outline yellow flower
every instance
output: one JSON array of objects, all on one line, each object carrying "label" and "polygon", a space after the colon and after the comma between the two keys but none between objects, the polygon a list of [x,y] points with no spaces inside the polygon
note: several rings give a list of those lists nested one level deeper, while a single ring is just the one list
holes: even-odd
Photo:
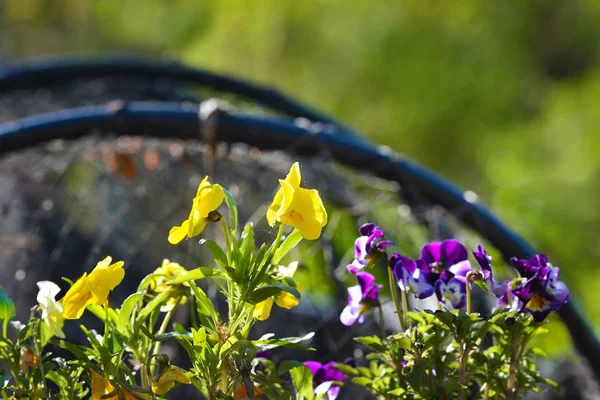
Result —
[{"label": "yellow flower", "polygon": [[[271,310],[274,302],[272,298],[267,298],[267,299],[255,305],[253,316],[259,320],[264,321],[270,317]],[[292,294],[288,292],[281,291],[274,301],[280,308],[291,309],[295,307],[299,304],[299,300]],[[279,266],[277,276],[279,278],[292,278],[298,266],[298,262],[293,262],[286,266]],[[302,291],[300,284],[296,281],[296,288],[301,295]]]},{"label": "yellow flower", "polygon": [[320,236],[322,228],[327,224],[327,214],[321,199],[317,190],[300,188],[301,178],[299,163],[295,162],[292,166],[285,180],[279,180],[281,186],[274,198],[273,202],[269,207],[267,211],[267,220],[272,227],[278,222],[298,229],[304,238],[310,240],[315,240]]},{"label": "yellow flower", "polygon": [[[153,273],[155,276],[154,280],[150,283],[150,287],[153,291],[158,293],[163,292],[171,286],[166,284],[166,282],[175,278],[188,272],[184,267],[179,264],[164,258],[161,267],[157,268]],[[173,309],[177,304],[177,298],[169,298],[164,306],[161,306],[161,312],[167,312]],[[185,295],[178,304],[184,304],[188,301]],[[186,281],[183,286],[190,286]]]},{"label": "yellow flower", "polygon": [[191,381],[187,375],[185,370],[175,366],[169,365],[162,372],[159,378],[152,386],[152,390],[154,394],[162,395],[166,393],[170,390],[175,386],[175,382],[179,382],[185,384],[190,384]]},{"label": "yellow flower", "polygon": [[[291,309],[295,307],[299,304],[299,301],[293,294],[283,291],[275,298],[275,302],[279,307],[287,309]],[[302,293],[300,283],[296,283],[296,288],[301,295]]]},{"label": "yellow flower", "polygon": [[[111,385],[111,382],[100,375],[93,370],[91,370],[92,381],[91,388],[91,400],[105,400],[109,399],[120,400],[122,399],[127,400],[147,399],[149,397],[145,394],[139,393],[135,393],[135,396],[129,392]],[[113,396],[106,396],[111,394]]]},{"label": "yellow flower", "polygon": [[273,304],[273,300],[271,298],[267,298],[267,299],[261,302],[256,304],[253,312],[253,316],[258,319],[258,320],[263,321],[269,318]]},{"label": "yellow flower", "polygon": [[192,208],[189,215],[188,219],[183,222],[180,226],[175,226],[170,230],[168,238],[169,243],[176,244],[183,240],[186,236],[189,238],[199,235],[203,230],[209,221],[208,218],[209,213],[215,210],[221,205],[225,198],[222,186],[218,184],[211,185],[208,181],[208,176],[206,176],[199,185],[196,196],[193,200]]},{"label": "yellow flower", "polygon": [[85,273],[80,279],[76,281],[66,294],[62,300],[64,309],[63,313],[64,319],[79,319],[88,305],[92,304],[101,305],[106,303],[110,291],[114,289],[122,280],[125,274],[122,260],[111,265],[112,259],[110,256],[99,262],[90,274]]}]

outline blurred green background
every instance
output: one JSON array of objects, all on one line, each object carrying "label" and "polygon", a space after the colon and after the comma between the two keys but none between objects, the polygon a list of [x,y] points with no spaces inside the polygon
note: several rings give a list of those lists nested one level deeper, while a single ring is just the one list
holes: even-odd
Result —
[{"label": "blurred green background", "polygon": [[473,190],[513,228],[562,267],[563,277],[600,334],[600,304],[595,297],[600,290],[600,157],[600,135],[597,130],[600,122],[600,0],[533,0],[527,1],[441,0],[367,1],[363,0],[297,1],[269,0],[256,1],[142,0],[1,0],[0,54],[6,61],[54,53],[118,51],[178,59],[193,65],[279,88],[286,93],[326,111],[354,127],[375,142],[386,144],[462,186]]}]

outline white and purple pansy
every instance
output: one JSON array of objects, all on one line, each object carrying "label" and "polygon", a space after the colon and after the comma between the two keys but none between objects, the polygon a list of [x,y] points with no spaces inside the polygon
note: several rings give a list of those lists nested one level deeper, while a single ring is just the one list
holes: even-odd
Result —
[{"label": "white and purple pansy", "polygon": [[522,304],[521,310],[526,311],[532,314],[535,321],[542,321],[553,311],[558,310],[561,306],[569,301],[570,297],[569,291],[565,283],[559,280],[559,268],[551,265],[545,255],[538,254],[528,260],[511,258],[510,262],[515,266],[523,278],[523,283],[519,286],[512,290],[512,294],[518,297]]},{"label": "white and purple pansy", "polygon": [[450,306],[454,309],[458,309],[464,307],[466,304],[466,278],[462,276],[455,276],[446,281],[439,279],[435,284],[435,293],[439,301],[447,306]]},{"label": "white and purple pansy", "polygon": [[471,265],[468,259],[467,249],[460,242],[451,239],[438,242],[432,242],[422,247],[420,259],[428,266],[430,274],[437,278],[447,281],[456,276],[460,276],[465,277],[471,269]]},{"label": "white and purple pansy", "polygon": [[359,323],[363,323],[365,319],[365,315],[364,314],[372,308],[380,305],[378,295],[381,285],[375,284],[375,276],[363,271],[359,271],[355,275],[359,284],[348,288],[348,303],[340,315],[340,319],[343,324],[347,326],[351,326],[358,320]]},{"label": "white and purple pansy", "polygon": [[390,259],[390,267],[391,265],[395,277],[401,290],[412,292],[417,298],[422,299],[430,297],[434,294],[434,287],[429,281],[429,271],[427,265],[421,259],[414,260],[396,253],[394,253]]},{"label": "white and purple pansy", "polygon": [[352,263],[347,266],[348,271],[353,274],[365,268],[381,259],[387,259],[385,248],[393,244],[391,241],[382,240],[385,236],[383,231],[379,227],[372,223],[368,223],[361,226],[359,230],[361,236],[355,240],[355,258]]},{"label": "white and purple pansy", "polygon": [[498,282],[494,279],[491,265],[492,257],[490,256],[482,245],[477,245],[477,250],[473,250],[471,251],[476,260],[481,268],[484,279],[490,291],[498,298],[505,296],[508,288],[507,282]]},{"label": "white and purple pansy", "polygon": [[[307,361],[303,364],[309,368],[313,376],[313,387],[316,388],[320,385],[327,382],[343,382],[344,378],[344,373],[334,368],[338,363],[334,361],[325,364],[315,361]],[[327,392],[328,400],[334,400],[339,396],[340,386],[336,385],[332,385]]]}]

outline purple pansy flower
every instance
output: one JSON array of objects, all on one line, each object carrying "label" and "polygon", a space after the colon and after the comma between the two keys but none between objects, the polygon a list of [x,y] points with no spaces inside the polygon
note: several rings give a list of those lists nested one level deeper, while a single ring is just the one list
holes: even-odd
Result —
[{"label": "purple pansy flower", "polygon": [[359,230],[361,236],[355,240],[355,259],[347,268],[350,273],[355,274],[362,269],[382,258],[387,258],[387,254],[385,252],[385,248],[393,244],[391,241],[381,240],[385,237],[383,231],[373,223],[368,223],[361,226]]},{"label": "purple pansy flower", "polygon": [[422,299],[428,298],[434,294],[434,287],[429,281],[429,270],[425,262],[419,259],[418,260],[414,260],[396,253],[394,253],[390,260],[390,264],[401,290],[406,291],[411,291],[417,298]]},{"label": "purple pansy flower", "polygon": [[542,321],[553,311],[558,310],[561,306],[569,301],[570,297],[569,291],[567,287],[563,282],[559,281],[559,269],[548,262],[547,257],[541,253],[528,260],[513,258],[510,261],[521,274],[523,283],[511,291],[522,303],[521,311],[529,311],[533,316],[535,321]]},{"label": "purple pansy flower", "polygon": [[459,242],[455,240],[446,240],[439,242],[432,242],[422,247],[420,259],[428,266],[431,275],[430,279],[434,279],[434,282],[440,279],[447,282],[455,276],[460,276],[465,277],[471,269],[471,265],[468,259],[467,249]]},{"label": "purple pansy flower", "polygon": [[517,311],[521,309],[523,305],[519,298],[517,296],[511,295],[511,290],[509,287],[511,280],[503,282],[503,283],[507,284],[507,291],[503,295],[497,299],[497,303],[496,304],[495,309],[506,308],[510,308],[515,311]]},{"label": "purple pansy flower", "polygon": [[433,242],[426,245],[421,249],[421,259],[425,264],[429,271],[429,281],[435,280],[434,288],[438,301],[451,306],[455,309],[464,307],[466,303],[466,276],[471,270],[471,265],[468,259],[468,254],[466,248],[459,242],[455,240],[445,240],[440,242]]},{"label": "purple pansy flower", "polygon": [[271,357],[270,352],[267,350],[260,350],[256,352],[255,357],[256,358],[262,358],[269,359],[270,361]]},{"label": "purple pansy flower", "polygon": [[341,322],[347,326],[351,326],[358,320],[359,323],[363,323],[365,318],[364,314],[370,309],[380,305],[378,297],[378,293],[381,288],[380,285],[375,284],[375,277],[367,272],[358,271],[355,275],[359,284],[348,288],[348,304],[341,313],[340,318]]},{"label": "purple pansy flower", "polygon": [[505,296],[508,288],[507,282],[500,283],[495,280],[493,276],[491,265],[492,257],[488,255],[487,251],[485,249],[482,245],[477,245],[477,251],[473,250],[471,251],[476,260],[481,267],[483,276],[491,292],[498,298]]},{"label": "purple pansy flower", "polygon": [[466,278],[462,276],[456,276],[446,281],[440,279],[434,284],[435,292],[438,300],[446,305],[450,305],[454,309],[458,309],[464,307],[466,304]]},{"label": "purple pansy flower", "polygon": [[[326,364],[322,364],[316,361],[308,361],[303,364],[309,368],[313,376],[313,387],[315,388],[326,382],[337,381],[343,382],[344,378],[344,373],[334,368],[338,363],[333,361]],[[339,396],[340,386],[331,386],[327,392],[329,400],[334,400]]]}]

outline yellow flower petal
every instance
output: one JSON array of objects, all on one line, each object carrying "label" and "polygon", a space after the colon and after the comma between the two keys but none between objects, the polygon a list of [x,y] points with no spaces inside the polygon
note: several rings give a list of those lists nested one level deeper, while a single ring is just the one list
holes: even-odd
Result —
[{"label": "yellow flower petal", "polygon": [[83,313],[88,304],[92,304],[92,296],[87,285],[87,273],[86,273],[78,280],[77,280],[65,295],[62,300],[63,308],[63,317],[66,319],[79,319]]},{"label": "yellow flower petal", "polygon": [[65,319],[79,319],[88,305],[93,304],[100,305],[104,304],[107,300],[109,292],[121,282],[124,276],[124,271],[122,267],[124,263],[121,261],[111,264],[111,257],[107,257],[99,262],[92,272],[88,276],[86,272],[79,280],[78,279],[65,295],[62,301],[64,310],[63,315]]},{"label": "yellow flower petal", "polygon": [[123,267],[124,263],[121,261],[111,264],[112,259],[108,256],[106,259],[98,263],[97,265],[87,278],[89,289],[92,295],[92,300],[94,304],[99,305],[106,303],[110,291],[114,289],[123,280],[125,273]]},{"label": "yellow flower petal", "polygon": [[[281,186],[277,192],[272,203],[269,207],[267,211],[267,219],[270,226],[274,226],[278,220],[277,219],[277,213],[281,207],[283,200],[283,186]],[[299,188],[301,181],[301,176],[299,164],[297,161],[292,166],[289,172],[284,181],[288,183],[293,188]]]},{"label": "yellow flower petal", "polygon": [[320,236],[322,228],[327,224],[327,215],[325,209],[317,191],[301,188],[295,189],[285,181],[281,181],[284,192],[282,205],[277,214],[279,221],[284,224],[297,228],[305,239],[314,240]]},{"label": "yellow flower petal", "polygon": [[[279,307],[287,309],[291,309],[295,307],[299,304],[299,300],[292,294],[284,291],[282,291],[278,296],[275,301],[275,302]],[[302,293],[300,285],[296,282],[296,288],[300,294]]]},{"label": "yellow flower petal", "polygon": [[162,395],[166,393],[170,390],[175,386],[175,382],[179,382],[185,384],[189,384],[192,382],[186,374],[186,371],[178,367],[170,365],[163,371],[159,378],[152,386],[152,390],[155,394]]},{"label": "yellow flower petal", "polygon": [[210,212],[215,211],[222,203],[225,199],[225,195],[222,186],[215,184],[213,185],[208,182],[208,175],[202,181],[197,189],[197,193],[192,202],[192,206],[187,220],[183,222],[181,226],[175,226],[170,230],[168,240],[172,244],[176,244],[180,242],[186,237],[191,238],[200,234],[204,229],[208,222],[207,218]]},{"label": "yellow flower petal", "polygon": [[97,373],[93,370],[91,370],[92,379],[91,390],[92,391],[91,396],[91,400],[100,400],[104,396],[111,393],[115,391],[115,387],[106,379]]},{"label": "yellow flower petal", "polygon": [[273,300],[271,298],[267,298],[267,299],[255,305],[254,311],[253,314],[254,317],[261,321],[267,320],[269,318],[273,304]]},{"label": "yellow flower petal", "polygon": [[321,199],[317,191],[306,189],[300,187],[301,177],[299,163],[294,163],[285,180],[279,180],[281,186],[276,194],[272,203],[267,211],[267,219],[270,225],[274,226],[277,222],[297,228],[305,239],[314,240],[320,236],[322,228],[327,224],[327,214]]},{"label": "yellow flower petal", "polygon": [[177,244],[180,242],[187,236],[189,228],[189,220],[185,220],[182,224],[181,226],[175,226],[170,230],[168,238],[169,243],[173,244]]}]

